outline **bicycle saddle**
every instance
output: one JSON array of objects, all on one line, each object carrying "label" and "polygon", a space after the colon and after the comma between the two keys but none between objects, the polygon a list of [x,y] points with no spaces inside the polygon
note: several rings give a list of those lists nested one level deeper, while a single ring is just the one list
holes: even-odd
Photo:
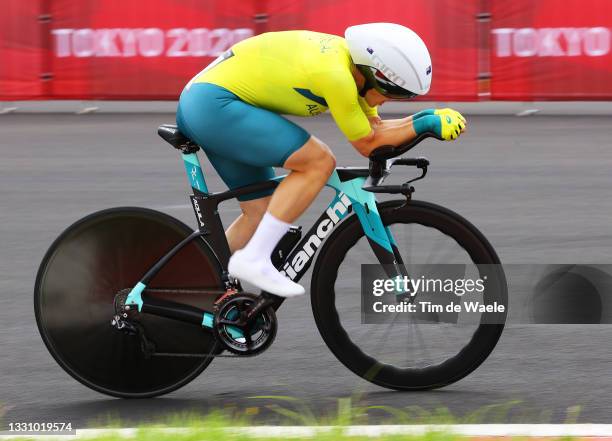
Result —
[{"label": "bicycle saddle", "polygon": [[168,124],[164,124],[158,127],[158,135],[175,148],[182,151],[184,153],[193,153],[199,150],[199,146],[184,135],[180,131],[176,125]]}]

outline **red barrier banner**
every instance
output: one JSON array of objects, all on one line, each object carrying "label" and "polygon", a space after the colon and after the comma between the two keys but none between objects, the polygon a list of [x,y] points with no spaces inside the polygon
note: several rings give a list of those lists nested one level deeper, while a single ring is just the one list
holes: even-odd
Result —
[{"label": "red barrier banner", "polygon": [[139,99],[176,99],[189,79],[234,43],[254,35],[252,1],[229,2],[222,0],[132,0],[128,1],[108,0],[98,2],[77,0],[53,0],[51,10],[53,20],[50,35],[52,42],[52,96],[56,98]]},{"label": "red barrier banner", "polygon": [[[176,99],[185,83],[219,54],[236,42],[260,32],[290,29],[308,29],[342,35],[347,26],[366,22],[387,21],[406,25],[421,35],[432,53],[433,77],[432,88],[425,100],[475,100],[484,95],[496,100],[612,99],[612,0],[537,0],[412,0],[408,2],[393,0],[241,0],[237,1],[215,0],[3,0],[0,23],[0,99],[55,98],[84,99]],[[486,11],[493,19],[488,24]],[[485,79],[490,69],[490,82]]]},{"label": "red barrier banner", "polygon": [[[476,100],[477,57],[475,17],[477,0],[456,1],[452,0],[414,0],[407,4],[393,0],[380,0],[376,3],[351,0],[311,0],[307,1],[255,0],[228,1],[222,0],[107,0],[100,2],[77,0],[46,0],[28,1],[6,0],[17,9],[3,15],[12,32],[1,40],[10,42],[12,77],[2,73],[0,95],[9,98],[19,93],[39,97],[42,93],[51,98],[84,99],[176,99],[185,83],[215,57],[236,42],[259,32],[290,29],[308,29],[342,35],[347,26],[366,22],[385,21],[401,23],[412,28],[423,37],[432,53],[434,75],[432,89],[427,99]],[[37,21],[36,16],[42,12],[50,18],[47,24]],[[35,3],[44,3],[45,7],[34,8]]]},{"label": "red barrier banner", "polygon": [[584,99],[612,99],[612,2],[608,0],[566,0],[562,2],[555,0],[492,0],[491,53],[491,98],[498,100],[561,100]]},{"label": "red barrier banner", "polygon": [[393,0],[361,1],[349,0],[321,0],[299,1],[267,0],[268,21],[266,29],[271,31],[289,29],[307,29],[339,35],[343,35],[346,27],[357,24],[372,22],[388,22],[399,23],[412,29],[419,34],[429,48],[432,58],[433,75],[431,90],[424,100],[477,100],[478,53],[476,16],[479,0],[412,0],[408,2]]},{"label": "red barrier banner", "polygon": [[43,70],[45,37],[43,31],[45,17],[41,16],[42,12],[42,1],[30,0],[3,0],[0,16],[0,99],[17,99],[40,98],[44,91],[44,81],[41,77]]}]

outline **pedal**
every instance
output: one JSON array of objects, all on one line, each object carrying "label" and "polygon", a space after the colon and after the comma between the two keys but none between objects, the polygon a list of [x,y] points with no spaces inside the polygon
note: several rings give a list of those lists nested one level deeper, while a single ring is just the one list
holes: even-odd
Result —
[{"label": "pedal", "polygon": [[247,311],[245,319],[247,325],[251,324],[256,318],[259,313],[265,309],[273,305],[275,296],[266,292],[262,292],[258,297],[257,295],[257,300],[253,306]]}]

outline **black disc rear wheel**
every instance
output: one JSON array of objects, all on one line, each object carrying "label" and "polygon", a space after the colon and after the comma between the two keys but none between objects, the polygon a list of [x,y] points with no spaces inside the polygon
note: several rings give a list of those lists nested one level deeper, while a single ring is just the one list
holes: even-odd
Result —
[{"label": "black disc rear wheel", "polygon": [[[150,397],[170,392],[188,383],[207,367],[213,358],[147,357],[141,348],[142,344],[139,336],[127,335],[109,326],[115,310],[113,303],[118,292],[132,288],[157,260],[193,231],[185,224],[163,213],[143,208],[117,208],[97,212],[78,221],[61,234],[45,255],[38,272],[34,295],[35,312],[39,330],[49,351],[64,370],[86,386],[103,393],[120,397]],[[215,296],[221,291],[220,269],[207,244],[197,238],[180,251],[150,282],[151,295],[212,310]],[[216,349],[212,334],[195,325],[141,313],[137,318],[157,351],[167,353],[211,353]],[[193,295],[207,291],[209,295]]]},{"label": "black disc rear wheel", "polygon": [[[336,357],[347,367],[361,377],[377,385],[398,390],[419,390],[441,387],[459,380],[477,368],[493,350],[503,330],[506,313],[497,316],[494,322],[483,323],[483,317],[463,319],[460,315],[443,318],[426,316],[424,320],[407,319],[399,312],[380,324],[364,323],[361,308],[361,264],[378,264],[357,217],[353,215],[338,226],[327,239],[316,262],[311,285],[312,307],[318,328],[324,340]],[[404,205],[403,200],[379,204],[378,208],[384,224],[392,233],[409,274],[418,266],[444,264],[486,275],[488,285],[484,295],[486,305],[498,301],[507,306],[507,285],[498,257],[486,238],[470,223],[455,213],[433,204],[417,201]]]}]

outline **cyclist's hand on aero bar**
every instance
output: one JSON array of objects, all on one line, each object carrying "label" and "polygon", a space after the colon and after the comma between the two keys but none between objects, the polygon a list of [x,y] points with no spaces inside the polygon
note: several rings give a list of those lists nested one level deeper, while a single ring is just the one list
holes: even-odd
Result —
[{"label": "cyclist's hand on aero bar", "polygon": [[459,137],[461,133],[465,130],[466,125],[465,121],[460,113],[455,111],[450,112],[440,113],[433,116],[438,118],[439,124],[437,120],[433,127],[433,132],[435,133],[443,139],[447,141],[454,140]]},{"label": "cyclist's hand on aero bar", "polygon": [[417,134],[429,131],[434,133],[440,138],[448,141],[453,140],[459,137],[466,127],[466,119],[458,112],[450,108],[442,109],[427,109],[413,115],[413,126]]}]

